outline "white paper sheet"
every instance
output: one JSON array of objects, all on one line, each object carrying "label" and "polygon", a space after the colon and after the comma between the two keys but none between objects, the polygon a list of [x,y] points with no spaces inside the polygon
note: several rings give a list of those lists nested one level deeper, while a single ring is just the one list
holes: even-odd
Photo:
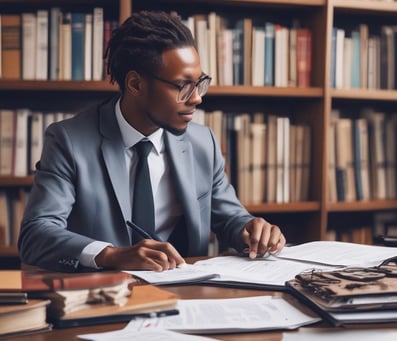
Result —
[{"label": "white paper sheet", "polygon": [[182,332],[197,334],[207,334],[233,332],[259,331],[281,329],[294,329],[304,325],[311,324],[320,321],[320,318],[310,316],[299,310],[282,298],[269,296],[257,296],[252,297],[221,299],[205,299],[179,300],[177,308],[180,311],[179,315],[148,319],[134,320],[129,323],[128,328],[135,330],[140,330],[153,327]]}]

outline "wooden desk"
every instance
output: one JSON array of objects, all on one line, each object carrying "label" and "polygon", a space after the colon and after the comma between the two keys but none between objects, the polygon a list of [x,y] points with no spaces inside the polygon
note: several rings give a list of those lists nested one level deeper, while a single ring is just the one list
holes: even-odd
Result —
[{"label": "wooden desk", "polygon": [[[187,299],[202,298],[229,298],[253,296],[264,295],[283,295],[286,299],[291,300],[296,302],[296,300],[287,294],[279,292],[271,292],[259,290],[254,290],[218,287],[214,286],[196,285],[189,286],[167,286],[163,288],[178,294],[183,298]],[[9,337],[7,340],[12,341],[64,341],[78,340],[77,335],[81,334],[102,332],[116,330],[124,328],[126,323],[115,324],[101,325],[86,327],[59,329],[45,332],[22,336]],[[249,333],[208,335],[220,340],[229,341],[281,341],[282,337],[283,331],[272,331],[270,332],[261,332]],[[397,323],[395,324],[389,324],[384,326],[390,328],[397,328]],[[318,327],[331,327],[324,322]],[[382,328],[383,326],[374,325],[373,328]],[[295,333],[300,331],[284,331],[290,333]],[[364,327],[368,328],[368,324]]]}]

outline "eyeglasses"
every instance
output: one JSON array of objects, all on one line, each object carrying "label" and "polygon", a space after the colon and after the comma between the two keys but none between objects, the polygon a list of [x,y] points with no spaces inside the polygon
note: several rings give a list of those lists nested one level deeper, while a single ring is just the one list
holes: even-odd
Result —
[{"label": "eyeglasses", "polygon": [[183,84],[179,85],[150,73],[149,72],[150,77],[170,85],[174,87],[179,90],[176,97],[176,103],[184,103],[189,100],[197,86],[199,96],[202,97],[207,93],[212,78],[204,73],[197,81],[185,81]]}]

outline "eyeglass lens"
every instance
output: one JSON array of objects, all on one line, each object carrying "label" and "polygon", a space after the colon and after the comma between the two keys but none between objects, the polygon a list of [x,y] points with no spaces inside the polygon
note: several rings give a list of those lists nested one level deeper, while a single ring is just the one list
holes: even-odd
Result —
[{"label": "eyeglass lens", "polygon": [[180,102],[186,102],[191,96],[195,90],[196,86],[197,87],[199,96],[204,96],[206,93],[208,89],[211,79],[210,77],[206,76],[198,81],[197,83],[186,83],[183,87],[178,94],[177,101]]}]

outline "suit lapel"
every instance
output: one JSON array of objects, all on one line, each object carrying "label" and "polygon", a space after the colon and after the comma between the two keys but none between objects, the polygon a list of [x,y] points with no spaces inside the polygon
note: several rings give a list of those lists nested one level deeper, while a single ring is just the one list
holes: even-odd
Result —
[{"label": "suit lapel", "polygon": [[168,154],[170,158],[170,165],[175,176],[174,177],[177,193],[185,214],[186,225],[189,226],[188,231],[190,253],[194,254],[200,244],[201,238],[199,207],[196,193],[194,163],[191,143],[185,140],[185,134],[180,136],[176,136],[170,133],[166,132],[165,137],[165,142]]},{"label": "suit lapel", "polygon": [[119,127],[115,115],[115,105],[117,98],[99,108],[100,122],[100,126],[99,128],[103,137],[101,148],[104,160],[111,182],[125,221],[131,219],[131,210],[129,189],[129,185],[128,181],[129,177],[125,164],[124,147]]}]

